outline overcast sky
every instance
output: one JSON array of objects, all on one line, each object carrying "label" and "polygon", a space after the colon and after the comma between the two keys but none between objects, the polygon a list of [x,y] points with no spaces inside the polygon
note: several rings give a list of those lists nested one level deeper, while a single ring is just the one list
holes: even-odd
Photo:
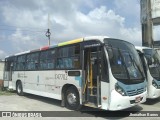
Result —
[{"label": "overcast sky", "polygon": [[[60,42],[82,37],[96,35],[105,35],[111,37],[123,39],[132,43],[135,45],[141,45],[141,36],[140,13],[140,0],[0,0],[0,59],[4,59],[5,56],[32,49],[40,48],[41,46],[45,46],[48,42],[45,33],[48,27],[48,13],[50,16],[51,40],[51,46]],[[154,33],[157,39],[156,33]]]}]

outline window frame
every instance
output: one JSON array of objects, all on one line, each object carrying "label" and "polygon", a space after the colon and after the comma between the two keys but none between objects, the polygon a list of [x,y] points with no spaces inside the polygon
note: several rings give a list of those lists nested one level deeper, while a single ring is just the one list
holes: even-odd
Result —
[{"label": "window frame", "polygon": [[[56,52],[56,49],[54,48],[46,50],[43,51],[40,51],[39,56],[39,70],[54,70],[55,68]],[[44,68],[41,68],[41,61],[49,61],[49,60],[53,60],[54,61],[53,64],[54,67],[52,68],[46,68],[48,67]],[[42,60],[41,58],[41,54],[47,52],[48,55],[49,51],[50,51],[54,50],[55,51],[54,55],[52,59],[44,59]],[[48,62],[45,63],[48,64]],[[48,56],[47,54],[46,57]],[[49,58],[50,58],[50,57],[49,56]]]},{"label": "window frame", "polygon": [[[34,52],[28,53],[26,55],[26,60],[25,71],[35,71],[39,70],[39,59],[40,51],[36,52]],[[28,58],[29,55],[33,55],[31,54],[38,54],[37,59],[37,63],[36,63],[35,59],[28,62],[27,56]],[[35,64],[35,67],[34,69],[28,69],[28,63],[30,62]],[[37,67],[36,65],[37,64]]]},{"label": "window frame", "polygon": [[[55,68],[57,70],[73,70],[82,69],[82,65],[81,62],[82,64],[81,58],[81,54],[82,52],[81,47],[81,43],[77,43],[75,44],[67,45],[59,47],[56,48],[56,53]],[[66,59],[67,58],[71,58],[73,63],[75,61],[72,59],[78,58],[79,62],[79,66],[77,67],[76,68],[74,64],[73,68],[69,68],[64,66],[64,67],[61,68],[57,67],[58,59]],[[73,52],[74,54],[75,55],[71,54],[72,55],[68,54],[68,56],[62,56],[64,55],[60,56],[59,55],[59,49],[62,50],[65,48],[69,49],[67,50],[69,54],[71,51],[70,49],[75,47],[75,49],[77,45],[79,48],[79,54],[75,54],[75,52]],[[72,50],[75,51],[75,50],[76,49]]]}]

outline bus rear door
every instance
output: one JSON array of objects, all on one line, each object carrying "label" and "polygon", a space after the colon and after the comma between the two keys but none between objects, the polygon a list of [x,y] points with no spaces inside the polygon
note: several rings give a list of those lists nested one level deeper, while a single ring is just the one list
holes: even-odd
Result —
[{"label": "bus rear door", "polygon": [[12,89],[12,81],[11,83],[12,79],[12,75],[13,65],[14,57],[8,57],[10,58],[6,58],[5,61],[4,75],[4,87],[8,87],[8,88]]}]

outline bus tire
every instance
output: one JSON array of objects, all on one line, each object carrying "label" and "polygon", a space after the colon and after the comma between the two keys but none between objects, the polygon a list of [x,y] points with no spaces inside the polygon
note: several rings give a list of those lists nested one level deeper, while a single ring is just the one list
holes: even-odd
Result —
[{"label": "bus tire", "polygon": [[19,96],[23,96],[24,95],[23,91],[23,87],[21,82],[18,82],[16,86],[16,91]]},{"label": "bus tire", "polygon": [[77,90],[74,86],[72,86],[68,88],[65,94],[65,103],[67,108],[73,110],[79,110],[81,107],[79,98],[79,94]]}]

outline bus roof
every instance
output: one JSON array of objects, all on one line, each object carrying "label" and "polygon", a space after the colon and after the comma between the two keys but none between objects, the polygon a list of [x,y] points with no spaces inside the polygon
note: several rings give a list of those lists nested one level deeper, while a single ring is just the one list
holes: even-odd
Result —
[{"label": "bus roof", "polygon": [[[36,52],[37,51],[41,51],[49,49],[58,47],[62,46],[69,45],[82,42],[84,41],[95,40],[97,39],[101,41],[102,43],[105,38],[111,38],[107,36],[87,36],[89,37],[85,37],[72,40],[64,42],[62,42],[58,44],[50,46],[44,46],[38,49],[30,50],[22,52],[9,56],[5,57],[7,58],[13,56],[22,55],[28,53]],[[122,41],[124,41],[123,39]],[[126,40],[125,42],[127,42]]]},{"label": "bus roof", "polygon": [[107,36],[87,36],[89,37],[84,37],[84,41],[86,41],[96,39],[101,40],[99,41],[104,42],[102,40],[105,38],[110,38]]},{"label": "bus roof", "polygon": [[143,49],[153,49],[153,48],[142,46],[135,46],[136,49],[142,52],[143,52]]},{"label": "bus roof", "polygon": [[[102,43],[104,38],[110,38],[107,36],[87,36],[89,37],[80,38],[69,41],[63,42],[58,44],[57,46],[62,46],[71,44],[78,43],[83,41],[87,41],[91,40],[96,39],[100,40]],[[54,47],[56,47],[55,45]],[[52,46],[51,45],[51,47],[52,47]]]}]

